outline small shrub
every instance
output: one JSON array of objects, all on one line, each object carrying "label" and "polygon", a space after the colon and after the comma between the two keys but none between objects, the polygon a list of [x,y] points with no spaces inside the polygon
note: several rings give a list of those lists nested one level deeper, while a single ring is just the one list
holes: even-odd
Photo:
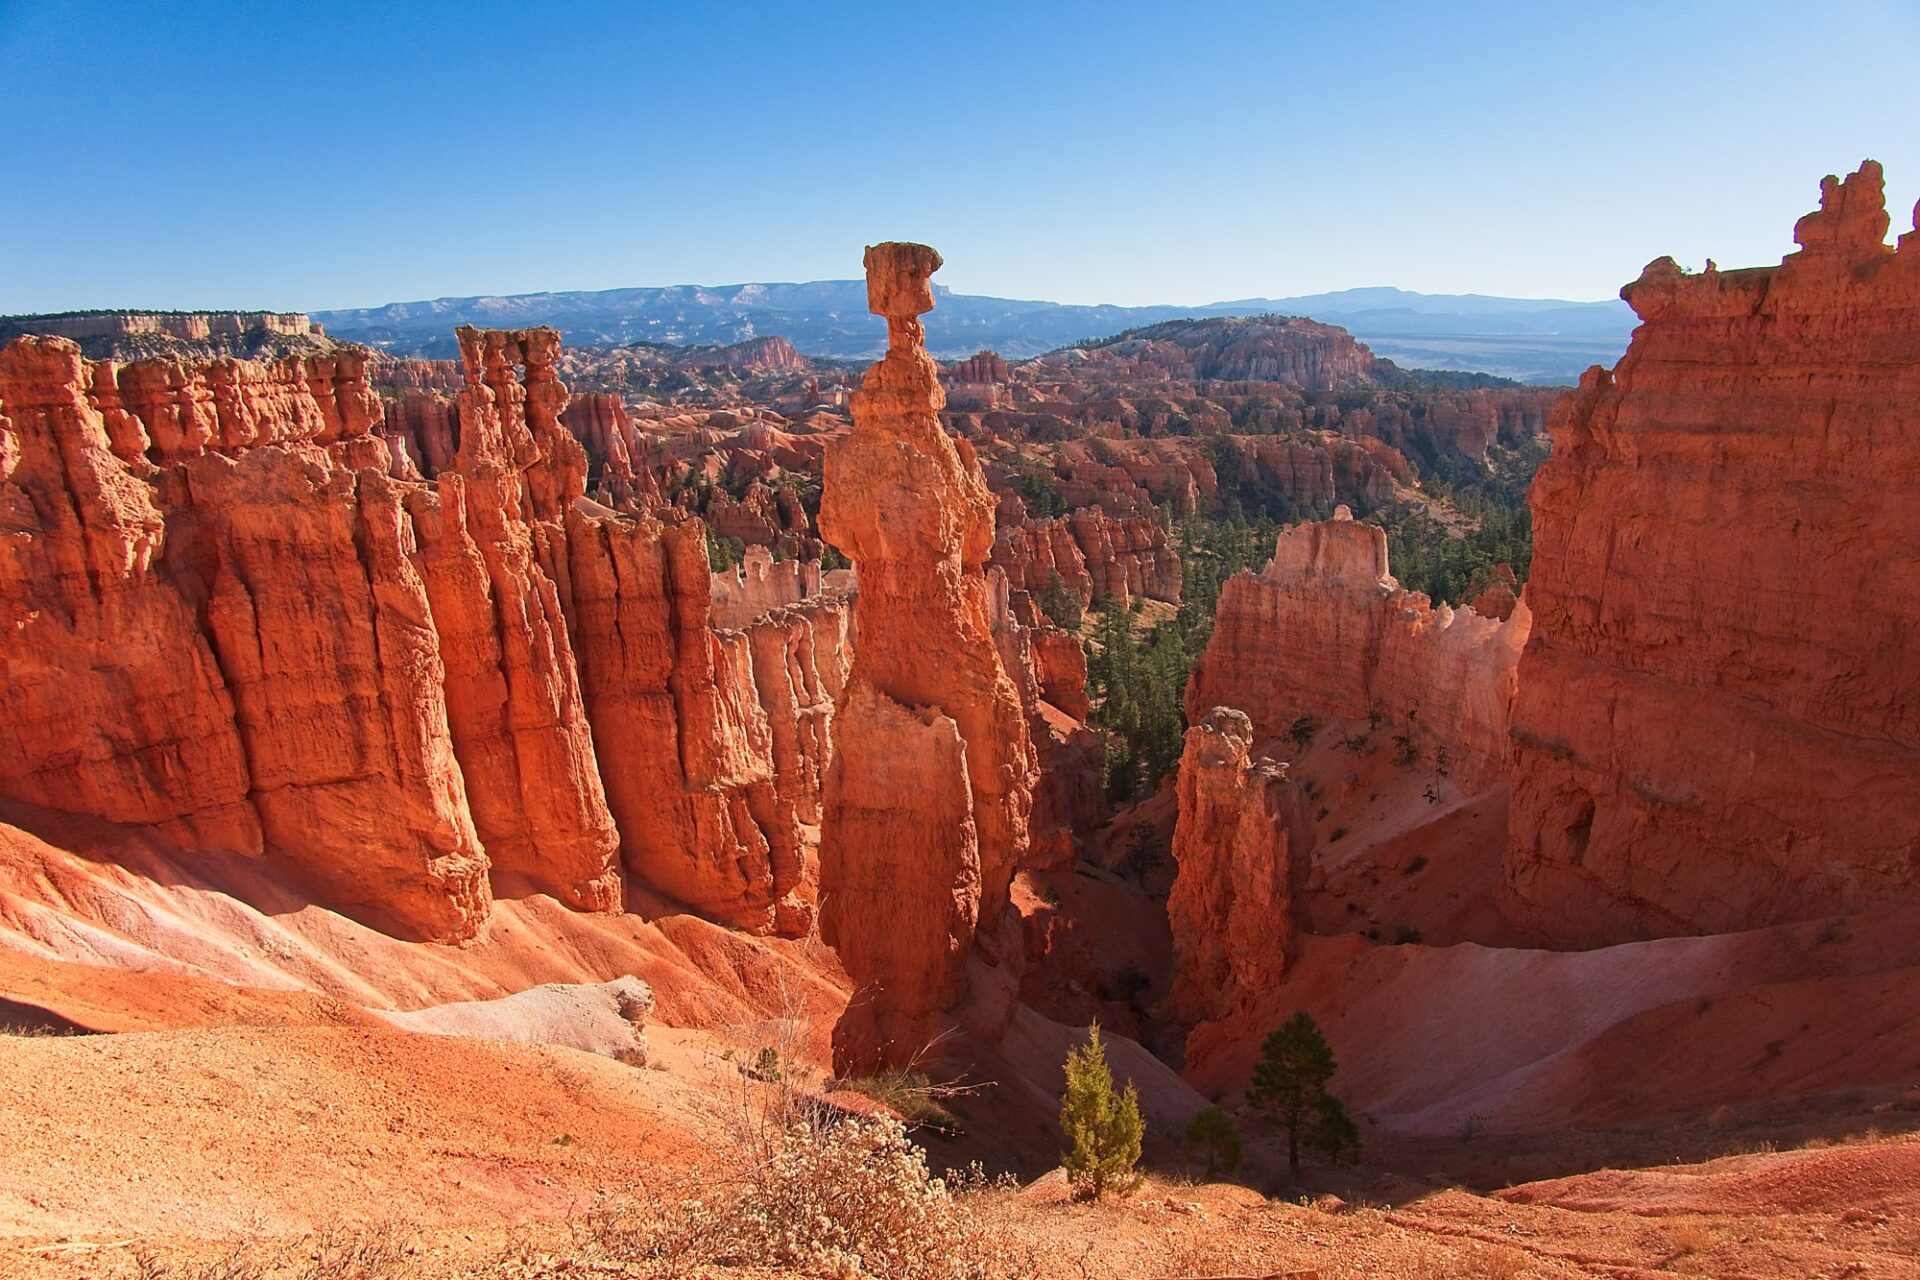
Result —
[{"label": "small shrub", "polygon": [[1190,1159],[1197,1154],[1205,1157],[1205,1176],[1210,1179],[1219,1171],[1229,1173],[1238,1167],[1241,1156],[1241,1144],[1237,1129],[1231,1117],[1217,1106],[1210,1106],[1196,1113],[1183,1135],[1184,1148]]},{"label": "small shrub", "polygon": [[1061,1158],[1071,1186],[1080,1198],[1099,1200],[1108,1190],[1125,1196],[1137,1190],[1143,1179],[1135,1168],[1141,1156],[1145,1125],[1139,1113],[1137,1091],[1130,1082],[1123,1094],[1115,1091],[1097,1023],[1090,1026],[1088,1044],[1070,1050],[1065,1064],[1066,1090],[1062,1100],[1061,1127],[1071,1147]]},{"label": "small shrub", "polygon": [[892,1109],[911,1127],[926,1127],[946,1135],[955,1135],[961,1131],[959,1120],[942,1102],[943,1098],[952,1096],[954,1090],[935,1085],[924,1072],[894,1069],[873,1076],[838,1079],[829,1083],[829,1089],[843,1089],[863,1095]]},{"label": "small shrub", "polygon": [[1115,976],[1112,983],[1113,999],[1130,1005],[1134,1004],[1142,993],[1151,986],[1151,981],[1142,970],[1130,959]]},{"label": "small shrub", "polygon": [[1303,748],[1311,743],[1320,726],[1318,720],[1310,714],[1305,714],[1296,719],[1289,728],[1288,735],[1296,744]]},{"label": "small shrub", "polygon": [[1684,1223],[1671,1228],[1669,1235],[1673,1256],[1680,1257],[1703,1253],[1712,1249],[1718,1242],[1718,1238],[1706,1227],[1697,1223]]},{"label": "small shrub", "polygon": [[1328,837],[1329,843],[1336,842],[1343,838],[1348,833],[1348,829],[1344,826],[1338,826],[1331,831]]},{"label": "small shrub", "polygon": [[1419,854],[1409,861],[1403,870],[1404,875],[1411,876],[1416,874],[1430,863],[1426,854]]},{"label": "small shrub", "polygon": [[1400,926],[1395,933],[1395,945],[1412,945],[1421,943],[1423,936],[1420,930],[1407,926]]},{"label": "small shrub", "polygon": [[407,1275],[417,1247],[411,1235],[387,1223],[362,1230],[331,1226],[299,1241],[242,1240],[225,1247],[217,1257],[193,1262],[165,1261],[149,1250],[138,1250],[133,1257],[136,1280],[383,1280],[387,1277]]},{"label": "small shrub", "polygon": [[765,1045],[758,1050],[751,1065],[742,1068],[743,1072],[754,1079],[764,1082],[776,1082],[782,1079],[785,1074],[779,1051],[775,1046]]}]

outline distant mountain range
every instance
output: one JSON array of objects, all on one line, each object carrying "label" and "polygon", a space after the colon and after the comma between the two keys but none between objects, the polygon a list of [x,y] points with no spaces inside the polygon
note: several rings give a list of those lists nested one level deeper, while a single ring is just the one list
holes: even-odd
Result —
[{"label": "distant mountain range", "polygon": [[[1252,298],[1197,306],[1088,306],[965,295],[938,288],[939,306],[928,324],[930,349],[941,358],[960,358],[988,348],[1015,360],[1133,328],[1174,319],[1273,313],[1304,316],[1345,327],[1377,353],[1410,368],[1483,371],[1534,383],[1571,383],[1589,364],[1613,364],[1624,351],[1635,319],[1625,303],[1518,299],[1475,295],[1430,295],[1390,288],[1364,288],[1287,298]],[[868,312],[863,281],[640,288],[440,299],[312,314],[331,335],[401,354],[447,358],[457,354],[452,330],[463,323],[506,328],[551,324],[573,345],[730,344],[761,336],[782,336],[807,355],[844,360],[870,359],[885,349],[885,323]]]}]

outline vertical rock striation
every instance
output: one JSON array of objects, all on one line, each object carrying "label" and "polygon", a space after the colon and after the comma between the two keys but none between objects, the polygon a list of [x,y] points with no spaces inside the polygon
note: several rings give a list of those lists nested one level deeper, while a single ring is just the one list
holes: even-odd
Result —
[{"label": "vertical rock striation", "polygon": [[1026,515],[1023,501],[1008,493],[999,499],[998,530],[991,557],[992,564],[1006,573],[1012,586],[1038,593],[1058,588],[1077,599],[1083,607],[1098,601],[1126,606],[1136,595],[1172,603],[1179,603],[1183,568],[1160,523],[1148,516],[1114,516],[1097,507],[1081,508],[1066,516],[1038,520]]},{"label": "vertical rock striation", "polygon": [[1920,501],[1920,230],[1889,247],[1880,167],[1870,161],[1845,181],[1825,179],[1820,207],[1795,228],[1800,249],[1778,267],[1688,275],[1663,258],[1621,292],[1644,321],[1615,371],[1592,370],[1553,414],[1553,450],[1532,491],[1537,551],[1526,597],[1534,615],[1512,727],[1518,746],[1506,878],[1520,913],[1556,944],[1592,945],[1657,935],[1720,931],[1913,901],[1920,873]]},{"label": "vertical rock striation", "polygon": [[[20,338],[0,352],[0,662],[0,792],[35,805],[150,826],[180,846],[216,847],[251,855],[262,853],[262,839],[230,691],[192,608],[157,566],[167,547],[167,530],[144,457],[145,428],[120,406],[110,367],[89,366],[70,340]],[[141,442],[122,453],[110,436],[110,420],[120,438],[137,431]],[[112,416],[89,394],[95,382],[111,392]]]},{"label": "vertical rock striation", "polygon": [[731,629],[710,626],[712,586],[701,527],[626,518],[584,498],[588,454],[565,423],[555,332],[461,330],[463,385],[454,399],[415,389],[382,411],[356,347],[267,361],[155,358],[124,365],[87,361],[67,339],[24,336],[0,350],[0,711],[0,798],[140,826],[212,875],[227,856],[266,857],[315,899],[399,936],[460,943],[484,929],[493,896],[549,895],[578,910],[619,910],[625,868],[646,887],[731,925],[804,933],[814,903],[812,844],[835,704],[851,654],[845,595],[733,615]]},{"label": "vertical rock striation", "polygon": [[1254,1002],[1283,977],[1294,937],[1293,898],[1303,880],[1314,837],[1305,798],[1288,777],[1286,766],[1251,757],[1254,729],[1245,713],[1216,706],[1187,730],[1177,784],[1178,813],[1173,844],[1176,873],[1167,907],[1173,938],[1175,978],[1169,1004],[1176,1017],[1189,1024],[1225,1016]]},{"label": "vertical rock striation", "polygon": [[835,1059],[842,1072],[902,1063],[922,1048],[933,1016],[956,1005],[967,990],[966,962],[981,923],[998,921],[1014,869],[1027,844],[1036,763],[1020,696],[996,652],[985,566],[994,541],[994,506],[971,446],[941,429],[938,367],[926,352],[920,315],[934,307],[930,279],[941,259],[926,246],[892,243],[867,249],[869,307],[888,321],[889,349],[868,371],[852,402],[855,428],[826,451],[820,525],[823,536],[850,558],[858,573],[854,662],[833,725],[835,749],[825,782],[820,881],[822,929],[861,991],[835,1031]]},{"label": "vertical rock striation", "polygon": [[559,501],[578,495],[584,454],[570,435],[541,424],[533,407],[551,381],[558,341],[551,329],[508,333],[460,330],[467,385],[459,394],[460,448],[434,489],[417,488],[408,497],[444,660],[448,715],[476,826],[491,860],[493,890],[504,897],[545,892],[581,910],[610,910],[619,907],[618,837],[602,786],[558,585],[549,572],[550,547],[564,539]]}]

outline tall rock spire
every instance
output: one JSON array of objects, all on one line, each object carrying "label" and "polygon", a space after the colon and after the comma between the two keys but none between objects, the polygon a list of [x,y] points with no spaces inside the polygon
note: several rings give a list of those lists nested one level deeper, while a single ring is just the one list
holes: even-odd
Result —
[{"label": "tall rock spire", "polygon": [[823,536],[852,560],[858,575],[854,666],[834,722],[835,752],[825,785],[821,856],[822,932],[861,989],[835,1033],[835,1060],[842,1070],[905,1063],[931,1039],[939,1012],[955,1007],[967,990],[967,958],[980,925],[999,919],[1017,859],[1025,849],[1037,764],[1019,697],[996,652],[984,566],[993,547],[995,506],[969,442],[946,434],[936,415],[945,402],[919,317],[935,305],[929,278],[942,261],[929,246],[889,242],[866,250],[869,307],[888,321],[889,351],[868,370],[852,402],[854,430],[826,451],[820,525]]}]

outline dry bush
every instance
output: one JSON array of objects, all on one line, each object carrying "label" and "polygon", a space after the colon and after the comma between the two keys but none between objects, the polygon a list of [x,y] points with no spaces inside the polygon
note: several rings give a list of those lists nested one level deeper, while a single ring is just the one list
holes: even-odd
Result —
[{"label": "dry bush", "polygon": [[[776,1268],[829,1280],[1018,1280],[1038,1274],[1036,1259],[1011,1245],[999,1217],[1010,1210],[1010,1184],[990,1181],[977,1169],[955,1178],[935,1178],[898,1118],[848,1114],[819,1097],[820,1074],[804,1066],[808,1012],[781,982],[780,1016],[731,1030],[728,1050],[714,1062],[723,1083],[715,1099],[719,1137],[704,1168],[602,1196],[572,1223],[574,1254],[528,1274],[631,1274],[673,1280],[727,1267]],[[903,1101],[919,1087],[909,1072],[896,1084]]]},{"label": "dry bush", "polygon": [[1443,1258],[1429,1258],[1416,1270],[1407,1274],[1420,1280],[1522,1280],[1535,1274],[1530,1268],[1530,1258],[1524,1251],[1476,1242],[1463,1252]]},{"label": "dry bush", "polygon": [[1668,1237],[1673,1259],[1709,1252],[1719,1243],[1720,1236],[1702,1224],[1690,1222],[1676,1225],[1669,1230]]},{"label": "dry bush", "polygon": [[912,1127],[924,1127],[948,1134],[957,1133],[961,1127],[957,1116],[945,1106],[943,1100],[971,1092],[967,1087],[935,1084],[924,1071],[890,1070],[871,1076],[839,1078],[830,1083],[829,1090],[842,1089],[860,1094],[893,1109]]},{"label": "dry bush", "polygon": [[923,1154],[894,1117],[830,1116],[824,1111],[793,1125],[767,1161],[740,1177],[690,1184],[673,1194],[607,1198],[581,1218],[575,1236],[586,1261],[645,1265],[652,1274],[670,1278],[690,1274],[702,1266],[787,1267],[805,1275],[837,1280],[1013,1280],[1037,1274],[1035,1259],[1010,1245],[994,1219],[1008,1188],[975,1171],[952,1181],[930,1176]]},{"label": "dry bush", "polygon": [[1182,1237],[1165,1245],[1164,1261],[1156,1259],[1160,1270],[1169,1275],[1201,1277],[1234,1275],[1263,1269],[1242,1250],[1231,1247],[1218,1237]]}]

